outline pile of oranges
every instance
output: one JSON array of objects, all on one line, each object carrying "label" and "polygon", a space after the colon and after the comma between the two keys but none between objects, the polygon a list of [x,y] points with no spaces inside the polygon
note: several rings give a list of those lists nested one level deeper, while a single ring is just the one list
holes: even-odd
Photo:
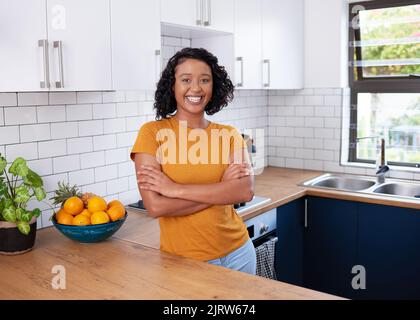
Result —
[{"label": "pile of oranges", "polygon": [[58,223],[68,225],[75,225],[79,226],[101,224],[116,221],[124,217],[125,215],[125,207],[120,201],[114,200],[108,203],[102,198],[98,196],[94,196],[87,201],[87,206],[85,206],[83,201],[78,196],[74,196],[67,199],[62,207],[55,215],[55,217]]}]

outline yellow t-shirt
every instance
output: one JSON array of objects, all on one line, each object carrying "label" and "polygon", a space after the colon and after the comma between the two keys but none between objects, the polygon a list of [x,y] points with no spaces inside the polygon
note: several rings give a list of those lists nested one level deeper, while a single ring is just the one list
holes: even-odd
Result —
[{"label": "yellow t-shirt", "polygon": [[[206,184],[220,182],[224,172],[228,166],[229,157],[236,148],[246,148],[245,142],[237,130],[230,126],[212,123],[205,129],[189,129],[184,122],[180,122],[173,118],[145,123],[140,130],[130,155],[133,161],[135,153],[146,153],[156,157],[161,164],[162,171],[176,183],[185,184]],[[159,217],[160,231],[160,250],[203,261],[210,260],[222,257],[242,246],[249,238],[246,226],[231,205],[214,205],[206,209],[187,216],[171,217]]]}]

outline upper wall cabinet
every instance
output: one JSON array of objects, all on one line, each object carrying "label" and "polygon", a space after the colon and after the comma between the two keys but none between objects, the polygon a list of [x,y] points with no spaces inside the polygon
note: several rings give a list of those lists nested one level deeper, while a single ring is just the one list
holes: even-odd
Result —
[{"label": "upper wall cabinet", "polygon": [[303,0],[235,0],[235,82],[238,89],[298,89],[303,87]]},{"label": "upper wall cabinet", "polygon": [[99,0],[47,0],[48,37],[51,45],[51,78],[52,88],[74,91],[89,90],[112,90],[111,71],[111,46],[109,12],[109,1]]},{"label": "upper wall cabinet", "polygon": [[48,90],[46,82],[46,66],[42,55],[48,55],[44,41],[47,37],[46,19],[45,0],[2,0],[0,3],[0,50],[1,54],[0,65],[0,91],[9,91],[32,90],[41,91]]},{"label": "upper wall cabinet", "polygon": [[156,88],[156,84],[159,79],[161,66],[160,11],[159,1],[141,0],[111,0],[111,23],[112,45],[112,64],[113,86],[114,90],[133,90],[140,89],[152,90]]},{"label": "upper wall cabinet", "polygon": [[0,81],[0,91],[45,91],[52,90],[56,91],[107,90],[112,89],[111,72],[111,53],[109,11],[109,1],[93,0],[87,1],[77,0],[4,0],[0,2],[0,22],[8,28],[1,28],[0,38],[2,57],[0,61],[0,67],[2,75]]},{"label": "upper wall cabinet", "polygon": [[161,0],[161,22],[190,27],[205,28],[220,31],[229,32],[233,32],[234,25],[233,20],[234,4],[234,0]]},{"label": "upper wall cabinet", "polygon": [[303,43],[304,39],[303,32],[303,23],[304,5],[303,0],[262,0],[262,35],[263,79],[263,87],[270,89],[299,89],[303,87]]}]

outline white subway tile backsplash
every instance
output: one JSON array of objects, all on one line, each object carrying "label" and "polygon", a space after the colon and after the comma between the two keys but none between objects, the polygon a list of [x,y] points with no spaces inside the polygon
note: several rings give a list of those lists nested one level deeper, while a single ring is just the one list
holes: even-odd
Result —
[{"label": "white subway tile backsplash", "polygon": [[66,155],[67,147],[65,138],[61,140],[54,140],[42,142],[38,142],[39,158],[44,158],[60,156]]},{"label": "white subway tile backsplash", "polygon": [[269,166],[284,167],[286,166],[286,163],[284,158],[281,158],[269,156],[268,159],[268,164]]},{"label": "white subway tile backsplash", "polygon": [[295,115],[298,117],[313,116],[314,114],[314,107],[310,106],[296,106],[295,109]]},{"label": "white subway tile backsplash", "polygon": [[69,184],[72,185],[76,185],[80,186],[94,183],[95,181],[94,169],[92,168],[93,169],[88,169],[70,172],[69,173]]},{"label": "white subway tile backsplash", "polygon": [[324,105],[324,96],[305,96],[304,99],[304,105],[311,106],[320,106]]},{"label": "white subway tile backsplash", "polygon": [[320,117],[334,117],[335,113],[335,108],[332,106],[319,106],[315,107],[315,116]]},{"label": "white subway tile backsplash", "polygon": [[0,93],[0,105],[1,107],[6,106],[17,106],[17,93]]},{"label": "white subway tile backsplash", "polygon": [[116,179],[118,178],[118,165],[116,164],[114,165],[95,167],[94,170],[95,182],[99,182],[104,181]]},{"label": "white subway tile backsplash", "polygon": [[19,126],[8,126],[6,127],[0,127],[0,145],[4,145],[8,144],[19,143],[20,136],[19,135]]},{"label": "white subway tile backsplash", "polygon": [[18,92],[18,105],[21,106],[30,106],[43,105],[47,105],[49,104],[48,97],[48,93],[46,92],[30,92],[24,93],[20,92],[19,94]]},{"label": "white subway tile backsplash", "polygon": [[98,183],[90,184],[82,186],[82,192],[91,192],[97,195],[101,196],[105,196],[107,195],[106,182],[102,182]]},{"label": "white subway tile backsplash", "polygon": [[63,122],[61,123],[52,123],[51,126],[51,135],[52,139],[57,139],[70,138],[77,137],[78,135],[78,123],[76,122]]},{"label": "white subway tile backsplash", "polygon": [[294,159],[286,158],[285,161],[285,166],[289,168],[294,168],[299,169],[303,168],[303,159]]},{"label": "white subway tile backsplash", "polygon": [[94,120],[90,121],[82,121],[78,122],[79,137],[80,136],[91,136],[100,135],[104,133],[104,124],[103,120]]},{"label": "white subway tile backsplash", "polygon": [[151,101],[141,101],[143,102],[139,102],[138,111],[138,115],[154,115],[155,113],[153,109],[153,102]]},{"label": "white subway tile backsplash", "polygon": [[304,125],[305,127],[320,128],[324,127],[324,118],[318,117],[306,117],[305,119],[305,123]]},{"label": "white subway tile backsplash", "polygon": [[121,117],[136,116],[138,115],[138,102],[128,102],[124,103],[117,103],[116,105],[117,117]]},{"label": "white subway tile backsplash", "polygon": [[299,149],[299,148],[295,150],[295,157],[299,159],[314,159],[314,150],[310,149]]},{"label": "white subway tile backsplash", "polygon": [[98,103],[102,103],[102,92],[96,92],[91,91],[87,92],[77,92],[76,99],[77,97],[77,104],[83,104]]},{"label": "white subway tile backsplash", "polygon": [[324,141],[321,139],[304,138],[304,148],[308,148],[321,149],[324,147]]},{"label": "white subway tile backsplash", "polygon": [[24,158],[26,160],[38,159],[38,148],[37,143],[20,143],[22,144],[7,145],[6,148],[6,154],[8,161],[13,161],[15,158],[20,157]]},{"label": "white subway tile backsplash", "polygon": [[94,136],[93,139],[93,143],[94,151],[105,150],[113,149],[117,147],[116,137],[113,133],[112,135]]},{"label": "white subway tile backsplash", "polygon": [[146,95],[145,91],[126,91],[125,96],[125,101],[128,102],[134,102],[143,101],[146,99]]},{"label": "white subway tile backsplash", "polygon": [[43,106],[37,107],[37,115],[38,123],[53,122],[61,122],[66,121],[66,113],[65,106],[60,106],[56,105],[58,106]]},{"label": "white subway tile backsplash", "polygon": [[2,107],[0,107],[0,126],[4,126],[4,108]]},{"label": "white subway tile backsplash", "polygon": [[303,168],[307,170],[323,170],[323,161],[313,160],[304,160],[304,164]]},{"label": "white subway tile backsplash", "polygon": [[66,173],[62,173],[60,174],[56,174],[42,177],[44,185],[43,183],[43,185],[46,192],[52,192],[58,188],[58,182],[61,182],[68,183],[68,174]]},{"label": "white subway tile backsplash", "polygon": [[42,176],[46,175],[50,175],[53,173],[52,162],[52,158],[48,158],[44,159],[27,161],[27,163],[28,167],[39,175]]},{"label": "white subway tile backsplash", "polygon": [[42,228],[45,228],[53,225],[53,224],[51,220],[52,215],[54,214],[53,210],[52,210],[49,209],[42,212],[40,217],[42,222]]},{"label": "white subway tile backsplash", "polygon": [[310,138],[314,137],[314,128],[299,127],[294,129],[294,136],[297,137]]},{"label": "white subway tile backsplash", "polygon": [[122,177],[124,178],[121,178],[113,180],[109,180],[106,182],[107,186],[107,192],[108,194],[124,192],[128,191],[129,186],[128,179],[127,177]]},{"label": "white subway tile backsplash", "polygon": [[4,108],[4,115],[5,125],[8,126],[8,125],[27,124],[36,123],[37,121],[36,108],[34,107],[6,107],[8,108]]},{"label": "white subway tile backsplash", "polygon": [[315,150],[314,155],[314,159],[321,160],[333,161],[334,159],[334,152],[330,150]]},{"label": "white subway tile backsplash", "polygon": [[341,106],[342,101],[342,97],[340,96],[325,96],[325,103],[323,103],[327,106]]},{"label": "white subway tile backsplash", "polygon": [[135,176],[135,169],[134,162],[130,160],[130,161],[118,164],[118,177]]},{"label": "white subway tile backsplash", "polygon": [[67,139],[67,153],[70,154],[76,154],[85,153],[93,151],[93,145],[92,141],[93,137],[83,137],[81,138],[77,138]]},{"label": "white subway tile backsplash", "polygon": [[126,131],[126,122],[125,118],[119,118],[115,119],[108,119],[104,120],[104,133],[107,134],[113,133],[124,132]]},{"label": "white subway tile backsplash", "polygon": [[120,193],[119,195],[119,199],[122,203],[126,205],[132,203],[137,202],[140,198],[139,191],[137,190],[131,190],[129,191]]},{"label": "white subway tile backsplash", "polygon": [[66,111],[67,121],[86,120],[91,120],[92,118],[92,105],[90,104],[83,104],[79,105],[67,105],[66,107]]},{"label": "white subway tile backsplash", "polygon": [[23,142],[22,143],[35,141],[50,140],[51,138],[51,132],[50,125],[51,124],[47,123],[45,124],[23,125],[20,126],[20,142]]},{"label": "white subway tile backsplash", "polygon": [[78,170],[80,169],[80,156],[78,155],[68,155],[70,156],[66,156],[53,158],[53,170],[54,174]]},{"label": "white subway tile backsplash", "polygon": [[125,92],[123,91],[111,91],[109,92],[107,91],[102,93],[103,95],[102,100],[103,98],[103,103],[107,103],[124,102],[125,100]]},{"label": "white subway tile backsplash", "polygon": [[128,153],[125,148],[123,148],[119,149],[109,150],[105,151],[105,162],[107,165],[117,163],[124,162],[128,160]]},{"label": "white subway tile backsplash", "polygon": [[286,138],[284,142],[284,146],[288,147],[303,148],[304,146],[304,138],[294,138],[296,137],[288,138],[290,137]]},{"label": "white subway tile backsplash", "polygon": [[50,92],[49,95],[49,104],[53,105],[70,104],[76,104],[77,102],[76,96],[76,92]]},{"label": "white subway tile backsplash", "polygon": [[129,131],[134,131],[138,132],[143,124],[147,122],[147,121],[146,117],[142,116],[138,117],[130,117],[126,118],[126,130]]},{"label": "white subway tile backsplash", "polygon": [[93,107],[93,118],[96,119],[116,118],[116,107],[115,103],[106,103],[102,104],[94,104]]},{"label": "white subway tile backsplash", "polygon": [[103,151],[99,151],[97,152],[93,152],[85,153],[80,155],[81,164],[81,168],[83,169],[88,168],[94,168],[100,166],[104,166],[105,164],[105,152]]},{"label": "white subway tile backsplash", "polygon": [[315,128],[314,131],[314,137],[317,138],[333,139],[334,137],[334,129],[319,128]]},{"label": "white subway tile backsplash", "polygon": [[124,147],[131,147],[136,139],[137,135],[137,132],[126,132],[122,133],[118,133],[116,137],[117,139],[117,145],[115,145],[119,148]]}]

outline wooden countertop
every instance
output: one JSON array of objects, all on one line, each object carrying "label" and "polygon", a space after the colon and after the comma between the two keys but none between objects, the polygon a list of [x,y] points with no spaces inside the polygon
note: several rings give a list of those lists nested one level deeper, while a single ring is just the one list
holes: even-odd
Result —
[{"label": "wooden countertop", "polygon": [[[104,242],[93,244],[85,244],[72,241],[60,234],[53,226],[39,231],[34,249],[27,253],[15,256],[0,256],[0,299],[157,299],[161,300],[184,299],[268,300],[285,299],[341,299],[334,296],[260,277],[169,254],[135,243],[121,240],[113,237]],[[52,289],[52,280],[57,274],[51,272],[54,266],[65,267],[66,289]]]}]

